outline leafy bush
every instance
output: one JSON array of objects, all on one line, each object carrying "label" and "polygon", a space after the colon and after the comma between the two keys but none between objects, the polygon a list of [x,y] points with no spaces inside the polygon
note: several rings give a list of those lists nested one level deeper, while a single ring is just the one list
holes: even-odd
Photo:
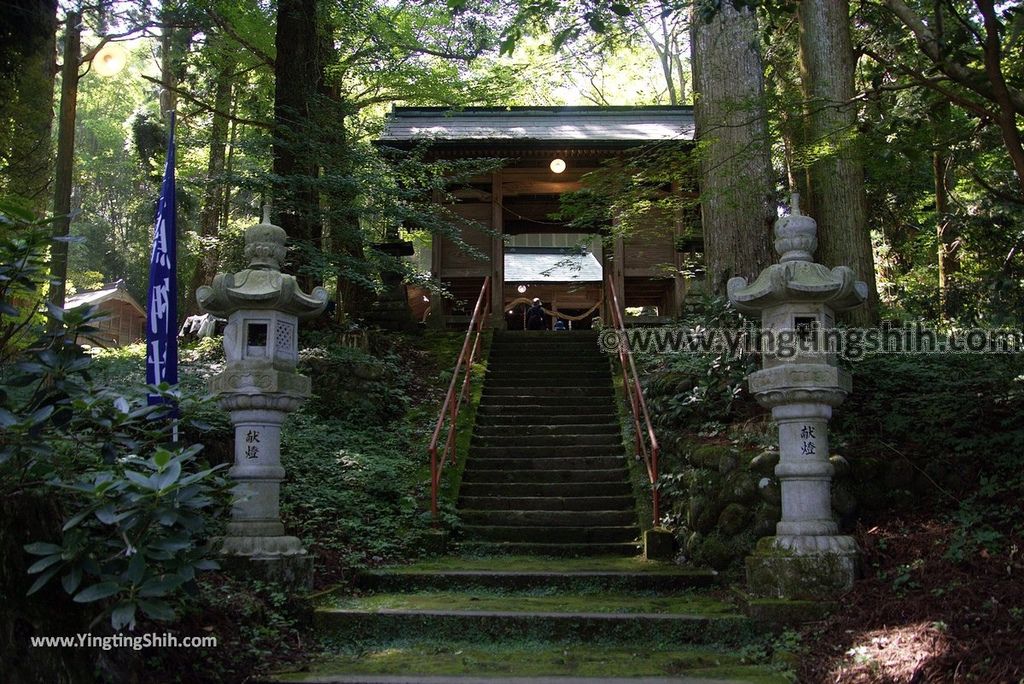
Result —
[{"label": "leafy bush", "polygon": [[119,460],[119,468],[105,468],[79,476],[76,481],[57,483],[72,494],[68,507],[76,513],[64,523],[61,544],[38,542],[25,546],[28,552],[42,557],[27,570],[38,577],[28,593],[34,593],[60,572],[63,587],[79,604],[109,599],[112,629],[134,628],[139,609],[150,619],[168,621],[176,616],[168,598],[187,583],[193,581],[198,570],[216,569],[217,565],[196,542],[210,533],[208,515],[227,497],[228,483],[211,476],[216,468],[197,470],[193,462],[202,445],[196,445],[172,451],[160,447],[148,460],[130,456]]},{"label": "leafy bush", "polygon": [[399,358],[389,353],[378,356],[359,349],[332,344],[302,350],[300,370],[312,377],[314,397],[310,403],[311,409],[324,419],[339,419],[361,423],[382,424],[401,418],[410,402],[404,391],[405,379]]},{"label": "leafy bush", "polygon": [[288,420],[282,434],[282,460],[289,477],[282,486],[282,515],[288,528],[300,536],[325,561],[337,560],[344,567],[358,567],[400,557],[406,552],[414,551],[420,534],[427,529],[418,498],[426,484],[424,450],[416,448],[420,436],[404,423],[396,423],[389,427],[351,421],[319,419],[307,412],[301,412]]},{"label": "leafy bush", "polygon": [[[93,381],[90,371],[94,361],[76,341],[96,332],[97,309],[84,306],[69,312],[48,305],[49,332],[44,333],[3,367],[4,385],[0,392],[0,496],[13,499],[24,495],[53,496],[66,517],[59,539],[37,540],[25,546],[28,552],[41,557],[27,571],[39,575],[28,593],[33,593],[59,574],[65,591],[81,603],[103,602],[96,620],[108,614],[115,629],[133,625],[138,608],[154,619],[170,619],[175,613],[168,600],[201,569],[212,566],[202,551],[210,523],[228,504],[227,487],[195,459],[202,445],[184,445],[173,450],[164,448],[175,425],[189,422],[175,416],[174,403],[187,418],[195,404],[190,398],[173,396],[167,387],[148,389],[162,394],[166,403],[147,406],[143,387],[124,395]],[[34,231],[35,226],[21,221],[23,240],[7,239],[0,242],[0,261],[6,274],[17,279],[17,288],[5,280],[0,318],[4,330],[27,316],[16,308],[14,298],[31,302],[40,289],[38,261],[45,243]],[[5,520],[4,537],[18,520]],[[18,223],[4,215],[4,223]]]},{"label": "leafy bush", "polygon": [[46,251],[49,242],[45,222],[36,220],[32,215],[19,208],[14,202],[0,198],[0,363],[6,363],[30,341],[43,318],[36,313],[42,308],[43,298],[41,284],[45,282],[47,274]]},{"label": "leafy bush", "polygon": [[[684,429],[698,431],[707,424],[721,424],[731,419],[745,395],[745,376],[757,368],[757,359],[752,355],[734,356],[726,351],[705,353],[637,354],[644,370],[644,392],[656,426],[669,430]],[[700,314],[683,319],[682,324],[697,333],[718,329],[737,330],[750,323],[727,305],[727,300],[707,296],[702,302]]]}]

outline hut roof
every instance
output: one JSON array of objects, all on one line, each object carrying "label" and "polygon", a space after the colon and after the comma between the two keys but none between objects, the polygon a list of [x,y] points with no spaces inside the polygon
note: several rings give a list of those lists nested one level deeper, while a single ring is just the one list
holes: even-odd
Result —
[{"label": "hut roof", "polygon": [[99,290],[80,293],[67,298],[64,308],[68,310],[87,304],[97,305],[107,301],[124,301],[144,317],[147,313],[134,297],[122,287],[119,282]]}]

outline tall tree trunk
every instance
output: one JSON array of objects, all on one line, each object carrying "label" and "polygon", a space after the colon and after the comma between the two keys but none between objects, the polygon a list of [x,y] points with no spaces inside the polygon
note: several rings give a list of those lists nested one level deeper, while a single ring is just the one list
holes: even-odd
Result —
[{"label": "tall tree trunk", "polygon": [[935,202],[938,269],[938,283],[940,306],[940,315],[943,320],[954,320],[959,313],[959,301],[955,290],[952,286],[955,275],[959,269],[959,256],[957,252],[959,240],[957,226],[949,210],[949,169],[950,159],[943,134],[948,128],[951,108],[948,99],[941,99],[933,106],[930,114],[933,128],[933,167]]},{"label": "tall tree trunk", "polygon": [[807,189],[808,178],[802,143],[805,137],[803,115],[798,111],[803,100],[798,63],[799,47],[799,37],[795,15],[793,19],[772,32],[768,66],[770,76],[766,82],[767,102],[774,103],[783,150],[783,159],[786,175],[786,183],[789,193],[799,193],[801,197],[801,206],[806,212],[809,208],[810,198]]},{"label": "tall tree trunk", "polygon": [[[217,270],[218,250],[215,245],[219,230],[221,213],[224,202],[224,180],[228,127],[228,121],[225,114],[231,107],[233,63],[228,61],[221,64],[217,71],[214,110],[210,129],[208,166],[203,204],[199,220],[199,235],[202,243],[199,257],[188,293],[194,293],[197,288],[211,281]],[[192,295],[186,298],[187,313],[195,313],[198,309],[198,304]]]},{"label": "tall tree trunk", "polygon": [[81,14],[69,11],[66,16],[63,57],[60,108],[58,120],[58,144],[55,171],[53,213],[54,218],[52,235],[56,239],[51,247],[51,273],[52,283],[48,299],[54,306],[63,308],[65,301],[66,284],[68,265],[68,243],[66,239],[70,233],[70,217],[73,180],[73,169],[77,104],[81,41]]},{"label": "tall tree trunk", "polygon": [[752,279],[773,260],[771,232],[776,213],[773,176],[769,155],[766,112],[764,104],[764,76],[755,15],[748,6],[735,7],[730,0],[724,0],[710,20],[695,13],[692,20],[693,82],[696,95],[696,120],[701,169],[701,203],[708,288],[711,292],[722,294],[730,277],[740,276]]},{"label": "tall tree trunk", "polygon": [[323,50],[317,0],[279,0],[277,13],[274,111],[275,131],[273,146],[274,201],[278,223],[285,230],[293,244],[299,243],[300,250],[291,252],[292,268],[303,287],[308,289],[317,280],[308,270],[308,260],[303,257],[302,250],[319,249],[323,240],[317,186],[318,166],[309,139],[314,130],[313,110],[324,79]]},{"label": "tall tree trunk", "polygon": [[976,0],[976,4],[982,15],[985,28],[985,36],[983,45],[985,72],[991,86],[994,101],[997,106],[997,122],[1005,145],[1015,170],[1021,195],[1024,198],[1024,142],[1017,121],[1018,115],[1012,101],[1003,67],[1002,43],[1000,33],[1003,28],[993,0]]},{"label": "tall tree trunk", "polygon": [[865,305],[846,314],[847,321],[857,325],[871,325],[878,321],[878,298],[870,234],[866,222],[866,198],[864,190],[863,169],[856,147],[856,109],[851,103],[854,93],[854,59],[849,31],[849,0],[818,0],[798,3],[798,12],[800,31],[800,61],[807,120],[807,148],[814,151],[810,167],[810,213],[818,222],[818,260],[830,266],[847,265],[868,285],[869,297]]},{"label": "tall tree trunk", "polygon": [[336,181],[332,185],[336,188],[329,196],[329,234],[330,250],[337,265],[336,314],[339,321],[342,314],[350,318],[359,318],[366,313],[374,299],[374,292],[364,284],[375,278],[375,273],[370,270],[366,261],[364,240],[357,207],[356,185],[351,180],[355,170],[346,121],[351,113],[337,94],[324,92],[325,97],[330,98],[331,105],[318,112],[322,127],[326,132],[323,142],[332,152],[327,156],[325,173],[329,173]]},{"label": "tall tree trunk", "polygon": [[164,85],[164,90],[161,94],[161,118],[166,117],[168,112],[175,111],[177,107],[177,96],[175,89],[177,84],[176,71],[174,67],[174,39],[173,16],[171,11],[167,9],[168,4],[165,0],[162,18],[167,25],[162,29],[160,54],[161,80]]},{"label": "tall tree trunk", "polygon": [[26,199],[37,214],[42,215],[48,209],[52,161],[51,136],[55,79],[55,63],[57,20],[57,0],[15,0],[6,3],[0,18],[0,69],[4,74],[5,83],[0,86],[0,120],[5,122],[0,138],[0,158],[4,161],[0,171],[0,191]]},{"label": "tall tree trunk", "polygon": [[[233,173],[237,134],[237,122],[233,117],[229,125],[230,130],[224,172],[226,177],[230,178]],[[223,183],[222,209],[220,213],[220,229],[222,233],[226,233],[229,224],[231,209],[231,201],[232,197],[231,190],[232,186],[230,182]],[[238,108],[238,97],[232,103],[231,116],[236,117]]]}]

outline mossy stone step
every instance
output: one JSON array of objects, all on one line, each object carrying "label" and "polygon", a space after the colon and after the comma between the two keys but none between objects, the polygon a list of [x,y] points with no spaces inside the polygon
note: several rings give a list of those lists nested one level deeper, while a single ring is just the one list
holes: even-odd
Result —
[{"label": "mossy stone step", "polygon": [[491,384],[501,382],[515,382],[533,385],[549,383],[570,382],[575,384],[593,382],[600,384],[611,384],[611,378],[607,368],[594,369],[590,368],[570,369],[561,367],[537,370],[508,370],[503,366],[501,370],[490,370],[485,376],[484,384]]},{"label": "mossy stone step", "polygon": [[534,363],[554,363],[571,361],[585,363],[608,363],[608,357],[596,346],[587,345],[563,346],[547,345],[549,346],[534,345],[521,347],[509,345],[505,346],[499,345],[491,347],[489,358],[504,365],[505,362],[530,361]]},{"label": "mossy stone step", "polygon": [[569,365],[561,362],[545,368],[536,368],[526,365],[521,368],[511,368],[509,364],[490,365],[485,376],[486,379],[506,378],[527,380],[534,379],[544,379],[552,377],[593,378],[608,379],[610,374],[607,365]]},{"label": "mossy stone step", "polygon": [[466,464],[472,464],[474,458],[500,458],[513,457],[535,458],[554,457],[615,456],[624,457],[624,450],[621,440],[617,439],[613,441],[607,439],[605,444],[580,444],[536,443],[532,442],[503,445],[471,445],[469,458]]},{"label": "mossy stone step", "polygon": [[380,592],[396,592],[401,591],[494,589],[509,590],[578,590],[679,592],[689,589],[711,587],[718,581],[714,571],[679,571],[674,573],[636,572],[602,572],[596,571],[564,572],[521,572],[454,570],[445,572],[433,571],[399,571],[380,570],[362,572],[357,579],[357,586],[362,589]]},{"label": "mossy stone step", "polygon": [[488,366],[488,373],[530,373],[535,372],[544,373],[581,372],[597,372],[608,373],[611,367],[606,357],[593,357],[588,355],[574,358],[535,358],[525,354],[523,357],[511,356],[502,359],[500,355],[489,356],[492,362]]},{"label": "mossy stone step", "polygon": [[646,591],[603,591],[577,589],[566,592],[551,591],[547,587],[540,591],[473,589],[458,588],[447,590],[372,592],[357,596],[335,593],[322,596],[318,599],[318,609],[329,610],[334,609],[370,612],[401,611],[437,611],[449,613],[478,613],[483,612],[517,615],[553,614],[615,616],[641,615],[691,618],[698,617],[739,616],[737,606],[710,594],[691,591],[665,593]]},{"label": "mossy stone step", "polygon": [[618,433],[621,429],[613,409],[609,408],[601,412],[585,414],[574,413],[552,414],[546,410],[544,415],[518,415],[502,413],[490,413],[478,411],[476,423],[477,427],[495,428],[507,426],[528,426],[533,429],[557,431],[577,426],[583,431],[589,430],[596,427],[607,428]]},{"label": "mossy stone step", "polygon": [[584,431],[575,433],[559,434],[540,434],[524,430],[516,433],[493,435],[474,435],[471,445],[485,447],[522,446],[538,447],[542,446],[553,447],[565,447],[590,445],[597,446],[622,446],[621,434],[591,434]]},{"label": "mossy stone step", "polygon": [[543,338],[554,336],[560,338],[596,338],[599,331],[591,329],[589,330],[576,330],[558,331],[542,330],[538,331],[526,330],[499,330],[494,333],[495,339],[520,339]]},{"label": "mossy stone step", "polygon": [[526,639],[573,643],[581,641],[626,644],[644,643],[717,644],[741,642],[757,632],[751,620],[741,615],[710,615],[666,613],[532,612],[488,610],[396,609],[320,608],[314,614],[314,626],[322,636],[369,641],[385,640],[400,634],[406,639],[439,638],[463,639],[470,635],[477,641],[503,642]]},{"label": "mossy stone step", "polygon": [[586,406],[574,401],[567,406],[558,406],[563,402],[555,402],[555,406],[543,404],[539,402],[519,401],[503,398],[504,402],[481,403],[478,409],[477,416],[478,421],[488,419],[492,417],[530,422],[546,417],[545,421],[555,425],[559,417],[570,417],[575,421],[598,420],[602,421],[617,420],[618,415],[614,403],[603,401]]},{"label": "mossy stone step", "polygon": [[552,483],[534,482],[472,482],[464,479],[460,489],[460,495],[466,497],[514,498],[531,497],[552,497],[556,498],[583,497],[627,496],[632,494],[631,485],[623,479],[606,482],[556,482]]},{"label": "mossy stone step", "polygon": [[311,684],[480,684],[595,684],[607,682],[625,684],[785,684],[791,680],[767,664],[753,665],[747,663],[748,658],[735,651],[703,645],[699,646],[635,644],[623,646],[575,643],[571,644],[536,641],[501,644],[454,641],[392,639],[376,645],[336,646],[334,652],[316,662],[307,671],[282,673],[267,677],[263,681]]},{"label": "mossy stone step", "polygon": [[499,424],[491,420],[483,421],[478,420],[474,429],[474,437],[506,437],[523,436],[536,438],[541,437],[573,436],[582,435],[613,435],[618,439],[621,435],[621,429],[619,424],[610,422],[597,422],[590,424],[573,423],[557,424],[534,423],[530,422],[517,425],[513,423]]},{"label": "mossy stone step", "polygon": [[587,337],[565,338],[556,339],[552,338],[538,338],[530,340],[521,339],[517,340],[493,336],[491,344],[491,349],[522,349],[526,350],[545,347],[558,348],[574,348],[581,347],[600,352],[601,350],[597,336]]},{"label": "mossy stone step", "polygon": [[572,365],[561,363],[552,364],[539,367],[535,365],[523,365],[514,367],[510,364],[489,365],[485,376],[487,380],[502,378],[528,380],[542,380],[553,377],[558,378],[568,377],[578,379],[590,378],[595,379],[608,379],[610,367],[604,364],[587,363]]},{"label": "mossy stone step", "polygon": [[526,394],[522,388],[516,388],[516,394],[490,394],[486,392],[482,395],[480,408],[503,407],[507,409],[511,407],[513,413],[519,411],[542,415],[544,411],[523,411],[524,407],[543,407],[547,412],[556,413],[574,412],[578,410],[582,413],[588,413],[587,408],[600,408],[602,413],[608,413],[615,410],[614,400],[612,396],[598,396],[582,395],[572,396],[534,395]]},{"label": "mossy stone step", "polygon": [[626,468],[591,470],[568,471],[564,470],[485,470],[467,467],[463,475],[463,483],[510,484],[514,483],[531,484],[547,484],[570,483],[576,484],[626,481]]},{"label": "mossy stone step", "polygon": [[511,510],[534,511],[575,511],[598,510],[633,510],[635,503],[632,496],[624,495],[622,496],[534,497],[484,497],[462,496],[459,500],[459,510]]},{"label": "mossy stone step", "polygon": [[488,383],[484,385],[482,402],[490,397],[522,396],[541,397],[575,398],[579,397],[594,398],[600,398],[611,401],[614,396],[614,390],[610,382],[602,386],[585,387],[568,384],[564,385],[553,383],[549,386],[535,386],[514,384],[506,386],[494,386]]},{"label": "mossy stone step", "polygon": [[639,535],[638,525],[602,526],[591,525],[585,526],[542,526],[520,525],[481,525],[467,524],[462,526],[461,533],[465,540],[491,542],[562,544],[580,545],[591,544],[595,545],[633,542]]},{"label": "mossy stone step", "polygon": [[495,458],[486,458],[473,455],[470,467],[474,469],[491,470],[513,469],[518,470],[542,470],[561,469],[574,471],[598,469],[614,469],[622,466],[623,460],[621,456],[595,456],[573,457],[560,457],[556,455],[540,457],[536,457],[528,455],[518,455]]},{"label": "mossy stone step", "polygon": [[573,387],[577,388],[590,387],[608,389],[612,388],[612,383],[607,374],[603,377],[564,375],[552,375],[544,377],[537,376],[525,378],[510,375],[498,377],[488,376],[484,381],[485,391],[508,388],[520,388],[527,392],[535,392],[540,389]]},{"label": "mossy stone step", "polygon": [[473,525],[499,525],[512,526],[521,525],[528,526],[547,525],[555,527],[564,526],[628,526],[636,524],[636,512],[632,508],[621,510],[552,511],[495,510],[462,509],[459,512],[459,517],[465,523]]},{"label": "mossy stone step", "polygon": [[553,557],[574,558],[593,556],[616,556],[631,557],[637,555],[641,545],[637,542],[599,544],[595,543],[549,543],[527,542],[492,542],[463,540],[457,544],[457,550],[470,555],[492,556],[504,554],[513,555],[532,555]]}]

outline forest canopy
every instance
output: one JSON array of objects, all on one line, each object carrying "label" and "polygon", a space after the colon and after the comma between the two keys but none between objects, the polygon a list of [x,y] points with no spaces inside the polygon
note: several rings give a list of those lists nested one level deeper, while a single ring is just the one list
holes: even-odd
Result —
[{"label": "forest canopy", "polygon": [[[446,217],[421,215],[423,194],[445,189],[444,171],[384,159],[371,144],[391,105],[473,106],[697,104],[702,141],[692,157],[700,166],[706,259],[714,291],[718,272],[750,273],[770,255],[762,228],[795,190],[821,225],[822,260],[855,265],[865,280],[874,273],[884,315],[1006,323],[1019,318],[1024,156],[1019,129],[1024,107],[1021,8],[987,2],[834,2],[820,18],[798,10],[798,3],[542,1],[450,2],[284,0],[277,2],[98,3],[13,2],[0,27],[4,36],[0,192],[21,198],[38,212],[52,211],[70,236],[67,283],[71,293],[120,280],[139,299],[144,293],[148,243],[171,107],[178,112],[181,305],[192,311],[193,289],[238,260],[239,232],[269,203],[294,242],[295,265],[307,280],[332,284],[346,314],[358,316],[372,298],[381,266],[367,246],[407,224],[428,233],[444,229]],[[760,197],[754,204],[718,199],[738,177],[728,158],[741,159]],[[753,49],[740,69],[736,51],[709,52],[708,36],[747,36]],[[109,77],[94,68],[98,53],[112,46],[125,53],[125,69]],[[852,193],[841,205],[817,199],[834,176]],[[744,140],[729,136],[728,116],[742,118]],[[827,26],[838,26],[842,44],[822,45]],[[424,278],[415,269],[392,263],[410,279]],[[70,138],[74,147],[62,158],[57,148]],[[72,95],[78,107],[55,116]],[[621,208],[636,198],[607,198]]]}]

